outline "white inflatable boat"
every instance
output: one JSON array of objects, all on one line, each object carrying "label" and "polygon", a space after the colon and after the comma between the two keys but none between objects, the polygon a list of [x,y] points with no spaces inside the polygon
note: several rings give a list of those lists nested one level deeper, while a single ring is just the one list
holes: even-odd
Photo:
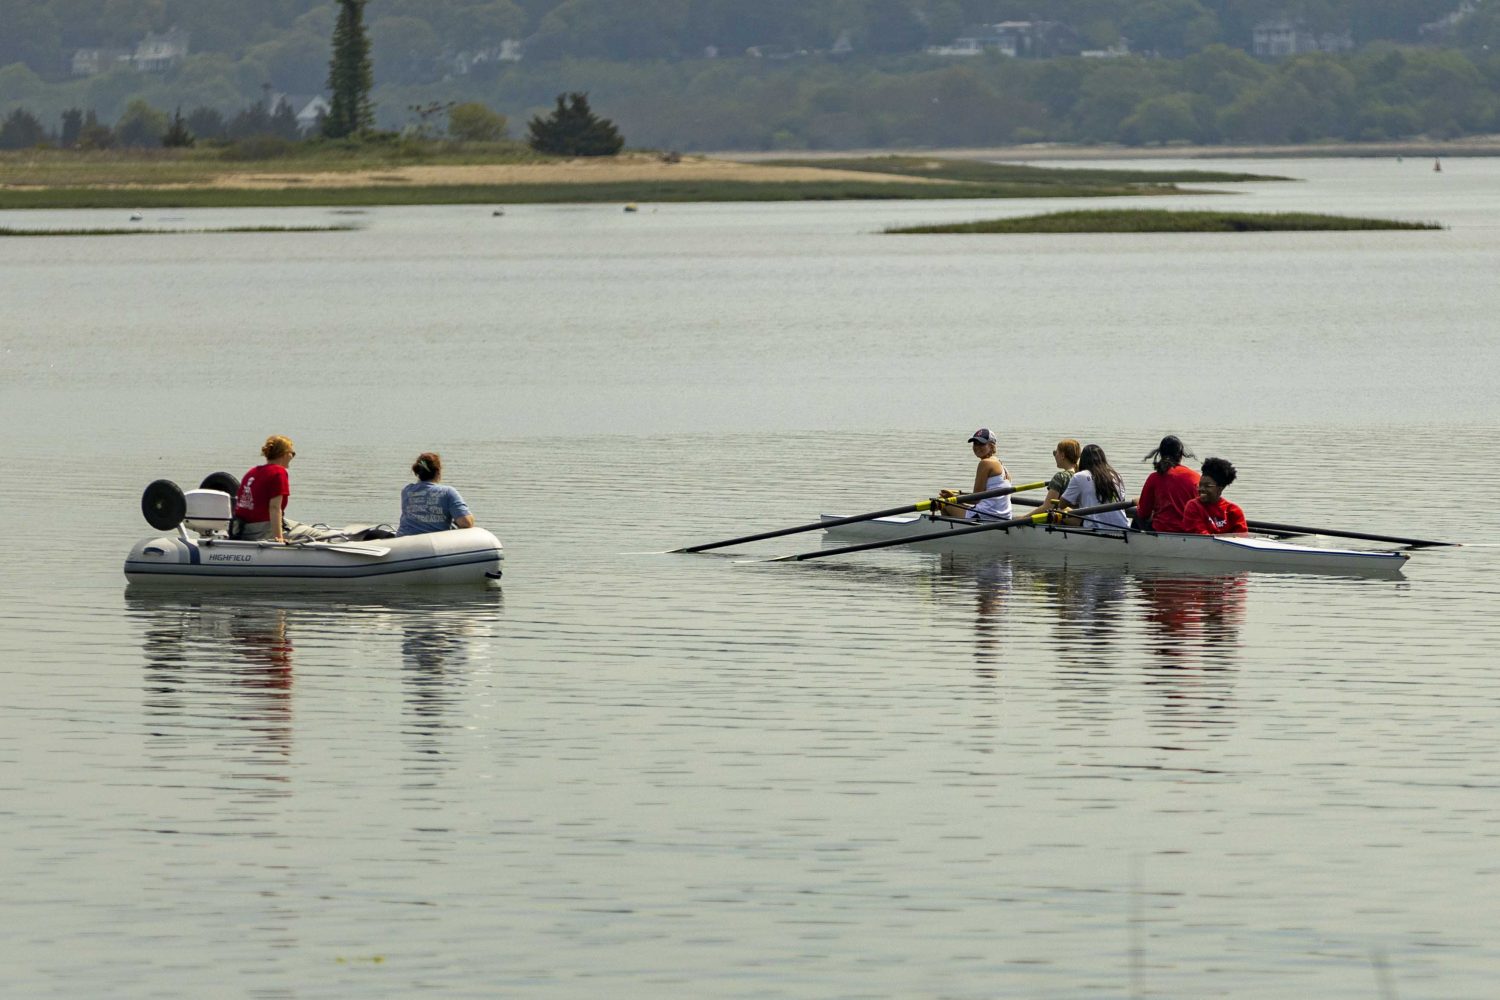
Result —
[{"label": "white inflatable boat", "polygon": [[[492,533],[480,527],[383,538],[391,532],[350,529],[326,532],[322,540],[285,543],[233,539],[228,536],[232,502],[230,492],[219,488],[182,491],[168,480],[159,480],[148,487],[141,505],[151,526],[171,533],[137,542],[125,560],[124,571],[129,583],[222,584],[270,587],[346,585],[481,584],[500,581],[504,547]],[[226,474],[215,473],[206,484]]]}]

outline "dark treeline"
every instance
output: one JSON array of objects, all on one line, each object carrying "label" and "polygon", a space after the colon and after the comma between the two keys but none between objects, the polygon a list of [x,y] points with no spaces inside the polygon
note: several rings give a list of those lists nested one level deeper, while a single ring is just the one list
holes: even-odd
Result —
[{"label": "dark treeline", "polygon": [[180,109],[170,115],[138,99],[131,101],[116,121],[106,124],[93,109],[70,108],[62,112],[57,123],[49,123],[25,107],[18,107],[0,120],[0,150],[16,150],[37,147],[89,150],[120,148],[192,147],[200,140],[226,144],[237,143],[236,152],[245,152],[256,147],[247,140],[274,140],[287,145],[308,137],[284,101],[278,102],[274,110],[268,110],[265,102],[255,103],[228,117],[212,107],[200,106],[184,114]]},{"label": "dark treeline", "polygon": [[[586,91],[638,146],[683,149],[825,149],[978,146],[1045,141],[1142,144],[1177,142],[1274,144],[1329,140],[1389,140],[1422,136],[1440,138],[1500,131],[1500,56],[1472,57],[1460,51],[1377,46],[1344,56],[1312,54],[1268,64],[1221,45],[1179,60],[1137,58],[1024,60],[990,57],[953,62],[914,57],[859,61],[808,61],[768,64],[761,60],[661,62],[644,66],[572,61],[545,72],[514,67],[476,92],[494,107],[535,107],[566,87]],[[444,96],[449,85],[390,90],[416,98]]]},{"label": "dark treeline", "polygon": [[[1171,0],[370,0],[364,11],[373,47],[377,126],[388,130],[419,125],[409,109],[449,102],[479,102],[519,121],[547,111],[558,93],[582,91],[637,145],[684,149],[770,149],[988,145],[1028,141],[1256,143],[1448,137],[1500,130],[1500,0]],[[22,109],[49,135],[60,136],[64,112],[82,107],[113,123],[137,103],[231,120],[269,91],[303,100],[325,91],[336,4],[301,0],[0,0],[0,121]],[[1125,58],[1012,58],[995,53],[963,58],[926,54],[925,47],[950,43],[973,25],[1039,17],[1067,25],[1073,49],[1129,48]],[[188,52],[149,72],[114,64],[82,74],[68,61],[85,46],[128,50],[148,34],[174,28],[189,37]],[[1346,39],[1353,51],[1259,60],[1247,53],[1256,24],[1278,18]],[[32,134],[26,121],[13,134]]]},{"label": "dark treeline", "polygon": [[[1132,50],[1178,56],[1217,43],[1247,48],[1254,25],[1271,18],[1290,18],[1317,32],[1348,30],[1358,46],[1378,41],[1418,42],[1422,27],[1460,10],[1462,0],[370,0],[367,15],[378,50],[383,47],[387,70],[412,83],[447,56],[523,39],[527,59],[580,58],[619,60],[700,57],[709,46],[730,57],[752,46],[827,51],[843,35],[856,53],[908,53],[951,40],[972,24],[1043,18],[1071,25],[1086,47],[1103,48],[1127,39]],[[304,79],[277,82],[289,90],[319,86],[337,5],[321,0],[0,0],[0,66],[20,62],[47,80],[66,75],[70,52],[81,47],[129,47],[148,33],[176,28],[190,34],[192,52],[258,63],[269,71],[302,73]],[[1476,47],[1499,40],[1500,12],[1492,0],[1482,0],[1454,29],[1457,43]]]}]

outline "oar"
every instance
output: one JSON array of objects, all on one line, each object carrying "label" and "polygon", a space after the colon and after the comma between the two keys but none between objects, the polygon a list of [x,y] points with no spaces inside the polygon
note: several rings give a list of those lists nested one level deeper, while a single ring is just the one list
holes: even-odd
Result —
[{"label": "oar", "polygon": [[[991,530],[1002,529],[1033,523],[1043,523],[1047,515],[1035,513],[1011,519],[951,529],[814,551],[774,558],[766,561],[800,561],[900,545],[940,539],[951,539],[958,536]],[[1133,501],[1121,501],[1115,503],[1075,509],[1068,511],[1068,516],[1081,517],[1125,509],[1133,505]]]},{"label": "oar", "polygon": [[1398,544],[1414,548],[1445,546],[1458,546],[1462,543],[1429,540],[1302,526],[1256,521],[1247,521],[1248,527],[1253,530],[1274,533],[1312,535],[1319,535]]},{"label": "oar", "polygon": [[818,529],[928,510],[946,503],[970,503],[1011,494],[1015,492],[1043,488],[1047,483],[1038,482],[1000,488],[993,490],[957,496],[946,501],[929,499],[895,508],[819,522],[671,550],[670,553],[693,553],[793,534]]},{"label": "oar", "polygon": [[[1322,535],[1405,545],[1414,548],[1442,546],[1461,546],[1461,543],[1417,539],[1284,524],[1251,520],[1246,523],[1251,530],[1283,537],[1292,537],[1310,535]],[[1042,501],[1017,497],[1014,502],[1019,505],[1030,506],[1039,506]],[[1128,514],[1134,512],[1127,509]]]}]

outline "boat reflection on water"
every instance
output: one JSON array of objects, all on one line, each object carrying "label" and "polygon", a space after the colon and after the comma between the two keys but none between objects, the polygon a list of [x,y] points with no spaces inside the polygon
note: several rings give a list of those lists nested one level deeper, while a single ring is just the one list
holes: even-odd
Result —
[{"label": "boat reflection on water", "polygon": [[1151,648],[1157,656],[1168,659],[1189,659],[1207,652],[1232,652],[1238,647],[1240,631],[1245,619],[1250,573],[1241,572],[1216,576],[1190,575],[1177,576],[1143,575],[1136,578],[1137,592],[1142,602],[1145,619],[1153,628],[1156,641]]},{"label": "boat reflection on water", "polygon": [[1230,719],[1225,710],[1232,704],[1234,665],[1247,612],[1249,573],[1241,571],[1222,574],[1143,572],[1089,562],[1080,565],[1016,554],[995,558],[941,557],[936,566],[942,592],[974,594],[974,669],[989,682],[1020,649],[1042,646],[1053,669],[1060,713],[1080,720],[1108,716],[1113,691],[1126,681],[1141,681],[1154,695],[1151,714],[1158,729],[1210,733]]},{"label": "boat reflection on water", "polygon": [[[1003,657],[1002,618],[1014,585],[1014,571],[1010,560],[991,560],[973,567],[975,614],[974,638],[975,642],[974,657],[982,677],[992,679],[997,665]],[[958,571],[950,562],[943,567],[947,573],[954,574]]]},{"label": "boat reflection on water", "polygon": [[[279,595],[222,591],[195,592],[126,588],[127,616],[141,629],[146,713],[152,722],[151,746],[165,760],[176,755],[204,764],[207,746],[225,774],[233,774],[237,785],[251,778],[274,784],[286,781],[294,748],[293,699],[296,671],[367,669],[366,681],[389,668],[379,649],[398,637],[402,700],[414,754],[426,756],[439,752],[433,735],[460,696],[471,657],[469,647],[473,637],[492,630],[504,605],[499,588],[379,593],[368,592]],[[306,654],[297,650],[305,638]]]},{"label": "boat reflection on water", "polygon": [[151,725],[149,745],[162,759],[202,757],[207,746],[229,762],[235,773],[262,794],[281,794],[293,748],[293,644],[287,609],[261,601],[220,602],[195,596],[142,596],[127,592],[127,616],[141,628],[144,661],[144,708]]},{"label": "boat reflection on water", "polygon": [[448,740],[465,724],[454,717],[468,698],[468,688],[488,646],[485,641],[492,633],[504,601],[499,589],[469,593],[462,601],[402,607],[399,617],[404,716],[403,733],[409,754],[407,787],[429,787],[444,768]]},{"label": "boat reflection on water", "polygon": [[1241,644],[1240,633],[1247,616],[1249,576],[1247,572],[1219,575],[1142,575],[1135,582],[1148,632],[1146,645],[1154,660],[1147,682],[1158,694],[1153,715],[1157,730],[1181,737],[1210,738],[1233,722],[1235,665]]}]

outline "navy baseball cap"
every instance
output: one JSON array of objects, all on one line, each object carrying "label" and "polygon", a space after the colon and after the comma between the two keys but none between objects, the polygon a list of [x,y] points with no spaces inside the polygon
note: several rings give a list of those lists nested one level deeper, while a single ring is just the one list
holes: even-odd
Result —
[{"label": "navy baseball cap", "polygon": [[997,440],[988,428],[979,428],[968,440],[969,443],[976,443],[985,445],[997,443]]}]

